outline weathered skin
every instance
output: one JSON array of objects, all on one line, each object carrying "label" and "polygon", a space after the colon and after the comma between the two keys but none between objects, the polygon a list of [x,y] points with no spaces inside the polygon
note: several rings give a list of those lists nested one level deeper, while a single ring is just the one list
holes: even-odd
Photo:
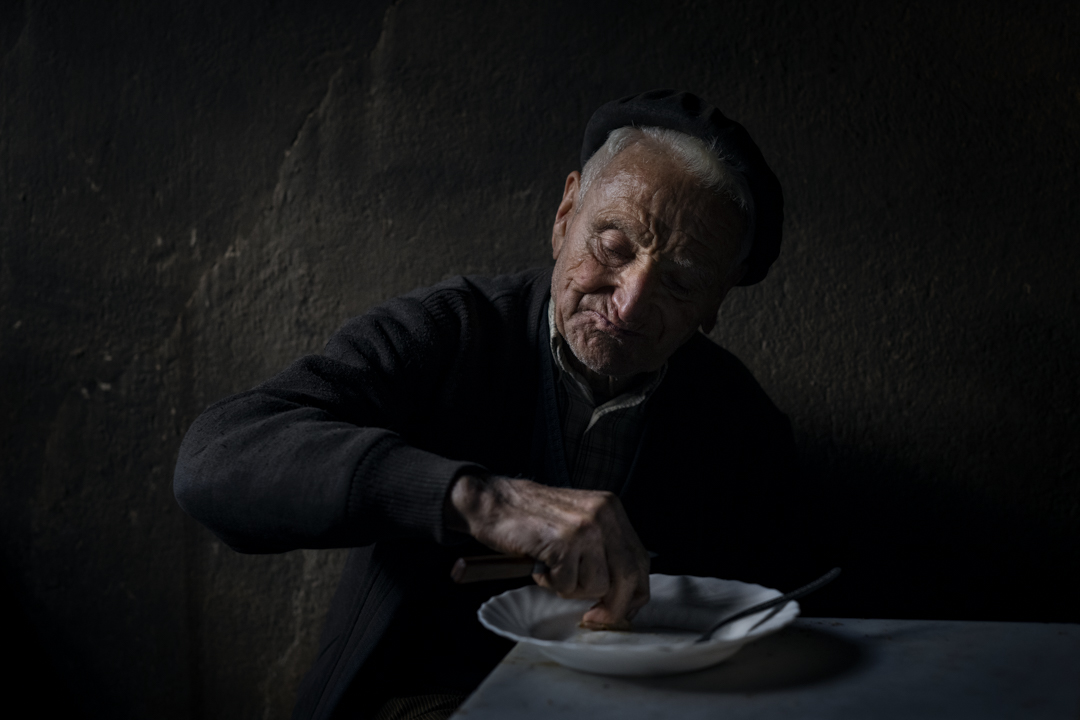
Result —
[{"label": "weathered skin", "polygon": [[[740,277],[741,268],[733,268],[744,228],[743,216],[733,203],[720,199],[651,144],[642,142],[622,150],[579,200],[580,172],[569,174],[553,226],[552,245],[556,264],[552,279],[556,326],[574,354],[570,361],[588,379],[598,401],[620,394],[637,375],[656,370],[700,328],[711,330],[723,298]],[[633,529],[618,498],[612,493],[549,487],[523,479],[464,476],[454,484],[447,507],[450,524],[500,552],[525,555],[542,560],[551,570],[534,579],[564,597],[600,599],[583,617],[585,627],[621,627],[648,601],[649,557]]]},{"label": "weathered skin", "polygon": [[618,392],[637,374],[658,369],[699,327],[711,331],[722,300],[741,275],[732,269],[744,228],[742,215],[732,202],[722,200],[664,155],[645,144],[634,144],[615,157],[579,204],[580,173],[569,174],[553,230],[552,243],[555,262],[551,291],[556,303],[556,325],[591,381],[602,387],[614,383]]}]

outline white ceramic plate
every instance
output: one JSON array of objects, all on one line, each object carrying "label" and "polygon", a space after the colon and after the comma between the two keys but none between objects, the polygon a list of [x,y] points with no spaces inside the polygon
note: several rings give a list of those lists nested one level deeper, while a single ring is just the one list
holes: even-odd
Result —
[{"label": "white ceramic plate", "polygon": [[630,632],[589,631],[579,628],[580,619],[595,601],[563,599],[549,591],[534,585],[503,593],[484,602],[478,613],[480,622],[491,631],[515,641],[533,645],[551,659],[570,668],[598,674],[633,676],[661,675],[692,671],[713,665],[731,656],[747,643],[775,632],[794,620],[800,612],[798,602],[790,601],[758,627],[751,628],[776,608],[747,617],[723,627],[707,642],[698,644],[693,641],[714,623],[740,610],[780,595],[779,591],[752,584],[713,578],[652,574],[650,578],[650,602],[638,612]]}]

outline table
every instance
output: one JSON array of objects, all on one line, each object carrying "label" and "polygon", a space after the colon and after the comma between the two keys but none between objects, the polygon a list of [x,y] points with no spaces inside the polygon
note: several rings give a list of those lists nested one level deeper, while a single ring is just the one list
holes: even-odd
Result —
[{"label": "table", "polygon": [[518,644],[452,717],[462,720],[563,718],[612,719],[710,718],[771,720],[785,718],[1080,718],[1080,624],[801,618],[784,630],[745,647],[728,661],[703,671],[660,678],[622,678],[591,675],[563,668],[525,644]]}]

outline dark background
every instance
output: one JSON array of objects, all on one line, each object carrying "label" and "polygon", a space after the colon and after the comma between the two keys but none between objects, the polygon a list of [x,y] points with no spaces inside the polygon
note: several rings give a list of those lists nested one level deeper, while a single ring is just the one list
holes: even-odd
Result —
[{"label": "dark background", "polygon": [[343,560],[340,552],[308,551],[261,557],[233,554],[177,508],[170,485],[182,432],[207,403],[257,383],[300,355],[317,351],[342,320],[391,295],[455,274],[511,271],[549,262],[550,229],[565,174],[574,169],[584,122],[601,102],[658,85],[694,89],[748,127],[784,185],[787,201],[784,253],[764,283],[732,293],[713,337],[744,360],[795,425],[815,499],[822,569],[842,564],[845,576],[806,604],[809,613],[856,616],[1080,621],[1080,598],[1066,583],[1078,574],[1080,279],[1080,5],[1070,2],[839,2],[490,3],[405,0],[397,3],[4,1],[0,7],[0,404],[4,648],[20,665],[3,678],[22,696],[33,679],[49,685],[36,702],[93,717],[286,718]]}]

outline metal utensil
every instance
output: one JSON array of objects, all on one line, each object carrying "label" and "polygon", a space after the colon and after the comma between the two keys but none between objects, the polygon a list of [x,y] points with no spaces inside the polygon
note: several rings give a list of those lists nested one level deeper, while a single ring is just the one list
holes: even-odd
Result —
[{"label": "metal utensil", "polygon": [[[819,589],[835,579],[842,571],[838,566],[816,580],[795,590],[772,599],[747,608],[721,620],[710,628],[697,639],[694,643],[701,643],[706,641],[721,627],[735,621],[777,606],[777,611],[789,601],[802,597]],[[751,630],[773,615],[769,614],[755,623]]]},{"label": "metal utensil", "polygon": [[528,556],[490,555],[464,557],[457,559],[451,571],[451,576],[455,583],[469,583],[490,580],[526,577],[534,573],[538,562]]}]

